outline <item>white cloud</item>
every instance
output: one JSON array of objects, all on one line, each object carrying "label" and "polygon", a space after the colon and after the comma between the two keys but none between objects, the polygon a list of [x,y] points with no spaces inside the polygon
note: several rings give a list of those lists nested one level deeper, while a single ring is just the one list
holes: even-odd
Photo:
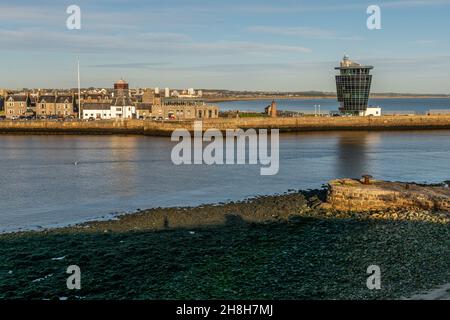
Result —
[{"label": "white cloud", "polygon": [[[297,5],[265,5],[265,4],[249,6],[245,4],[234,8],[234,10],[248,12],[265,14],[276,13],[292,13],[315,12],[323,12],[328,11],[332,12],[336,11],[365,10],[370,3],[361,1],[343,3],[342,1],[336,1],[336,4],[326,4],[326,5],[302,3]],[[397,1],[383,1],[376,3],[382,7],[387,8],[396,8],[419,7],[444,6],[450,5],[450,0],[401,0]]]},{"label": "white cloud", "polygon": [[247,28],[247,31],[257,33],[269,34],[285,36],[295,36],[308,38],[321,39],[325,39],[329,40],[333,39],[340,40],[363,40],[363,38],[358,36],[340,36],[334,31],[317,28],[309,27],[285,27],[263,26],[254,26]]},{"label": "white cloud", "polygon": [[152,55],[201,55],[205,56],[212,55],[248,54],[255,55],[268,55],[276,53],[311,53],[311,49],[301,46],[241,41],[228,41],[200,42],[188,41],[189,37],[181,34],[164,33],[108,34],[98,34],[85,33],[81,30],[76,32],[67,30],[59,32],[44,30],[38,30],[34,29],[6,30],[0,30],[0,41],[5,50],[25,50],[25,49],[66,53],[130,53],[134,52]]},{"label": "white cloud", "polygon": [[450,5],[450,0],[405,0],[403,1],[395,1],[385,2],[381,3],[381,6],[384,7],[389,8],[387,7],[396,8],[414,7],[431,6]]}]

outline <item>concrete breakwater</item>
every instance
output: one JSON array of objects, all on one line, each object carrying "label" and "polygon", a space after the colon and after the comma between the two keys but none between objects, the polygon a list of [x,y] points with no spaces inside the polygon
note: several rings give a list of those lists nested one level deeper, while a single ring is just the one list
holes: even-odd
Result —
[{"label": "concrete breakwater", "polygon": [[372,212],[383,212],[382,215],[368,215],[374,218],[387,218],[391,220],[401,219],[448,223],[450,222],[450,189],[445,186],[419,185],[412,183],[391,182],[372,180],[363,181],[352,179],[340,179],[329,182],[327,201],[321,205],[322,209],[327,210],[335,210],[343,212],[363,212],[367,213]]},{"label": "concrete breakwater", "polygon": [[[311,117],[289,118],[230,118],[206,119],[202,121],[203,130],[214,129],[224,130],[229,129],[278,129],[282,132],[321,131],[352,130],[372,130],[376,131],[387,130],[417,130],[450,129],[450,115],[424,116],[394,116],[372,117]],[[175,129],[186,129],[192,132],[194,125],[194,121],[164,121],[130,120],[75,121],[11,121],[5,120],[0,122],[0,133],[47,134],[137,134],[161,136],[170,136]]]}]

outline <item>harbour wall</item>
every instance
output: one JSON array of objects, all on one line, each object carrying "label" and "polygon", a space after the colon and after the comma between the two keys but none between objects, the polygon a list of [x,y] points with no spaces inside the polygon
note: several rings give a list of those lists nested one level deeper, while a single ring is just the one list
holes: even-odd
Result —
[{"label": "harbour wall", "polygon": [[[450,115],[415,115],[413,116],[353,117],[310,117],[288,118],[229,118],[207,119],[202,121],[202,130],[217,129],[223,131],[229,129],[278,129],[283,132],[362,130],[372,131],[393,130],[425,130],[450,129]],[[137,134],[161,136],[170,136],[175,129],[185,129],[192,131],[194,127],[194,121],[161,121],[139,120],[112,120],[90,121],[56,121],[52,120],[46,121],[40,120],[32,121],[2,120],[0,124],[0,133],[35,134]]]}]

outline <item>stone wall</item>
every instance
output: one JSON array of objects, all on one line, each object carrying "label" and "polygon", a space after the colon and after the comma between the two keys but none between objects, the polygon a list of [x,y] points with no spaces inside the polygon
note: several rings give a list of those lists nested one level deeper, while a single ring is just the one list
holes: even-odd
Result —
[{"label": "stone wall", "polygon": [[347,179],[333,180],[329,184],[329,189],[326,203],[323,207],[340,211],[359,212],[404,209],[420,209],[432,211],[439,211],[450,212],[450,189],[446,187],[430,186],[421,186],[414,184],[410,184],[394,182],[374,181],[367,186],[358,180]]},{"label": "stone wall", "polygon": [[[318,131],[349,130],[410,130],[433,129],[450,129],[450,115],[440,115],[438,116],[394,116],[372,117],[311,117],[289,118],[231,118],[206,119],[202,120],[204,130],[213,128],[221,130],[242,128],[243,129],[279,129],[283,132]],[[62,133],[67,134],[71,133],[84,134],[94,133],[98,134],[125,133],[156,135],[170,135],[175,129],[182,128],[193,130],[194,120],[180,121],[169,121],[161,122],[142,120],[105,120],[101,121],[69,121],[65,122],[51,121],[0,121],[0,132],[43,133]]]}]

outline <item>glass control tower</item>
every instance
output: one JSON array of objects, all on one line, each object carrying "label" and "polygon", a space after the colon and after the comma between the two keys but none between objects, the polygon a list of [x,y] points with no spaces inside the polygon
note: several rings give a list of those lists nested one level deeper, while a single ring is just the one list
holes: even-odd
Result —
[{"label": "glass control tower", "polygon": [[375,67],[371,66],[364,66],[358,63],[351,61],[348,56],[345,56],[341,62],[340,67],[334,68],[340,71],[340,75],[336,75],[336,81],[338,101],[340,102],[340,106],[339,110],[343,114],[360,115],[367,110],[368,103],[372,79],[372,75],[370,75],[370,71]]}]

